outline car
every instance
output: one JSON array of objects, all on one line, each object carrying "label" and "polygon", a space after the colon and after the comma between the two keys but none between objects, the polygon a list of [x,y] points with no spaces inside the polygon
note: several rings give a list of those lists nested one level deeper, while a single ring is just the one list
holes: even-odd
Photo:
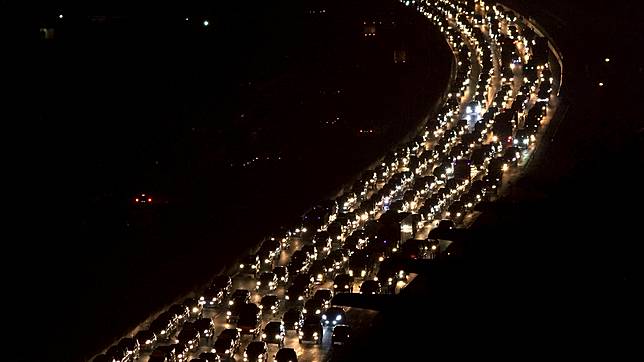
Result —
[{"label": "car", "polygon": [[183,305],[189,309],[190,313],[190,319],[194,319],[199,318],[202,316],[203,312],[203,305],[200,300],[198,300],[194,298],[187,298],[182,302],[182,306]]},{"label": "car", "polygon": [[174,304],[167,310],[170,314],[175,316],[178,324],[181,324],[187,321],[190,317],[191,313],[189,309],[185,306],[181,304]]},{"label": "car", "polygon": [[155,333],[148,329],[146,330],[141,330],[137,332],[134,338],[136,338],[142,350],[147,351],[152,351],[157,341],[157,337]]},{"label": "car", "polygon": [[309,285],[304,285],[292,284],[287,290],[285,294],[285,300],[290,303],[302,302],[309,293]]},{"label": "car", "polygon": [[352,293],[353,287],[354,278],[348,274],[340,274],[335,277],[334,282],[333,288],[334,294],[341,293]]},{"label": "car", "polygon": [[359,250],[354,253],[349,259],[348,268],[347,272],[349,276],[357,278],[365,278],[372,268],[373,261],[370,257],[369,253],[365,250]]},{"label": "car", "polygon": [[315,285],[316,284],[321,284],[325,282],[326,277],[327,267],[325,263],[325,259],[321,260],[315,260],[312,264],[309,270],[309,273],[313,276]]},{"label": "car", "polygon": [[223,292],[224,296],[227,296],[232,290],[232,279],[230,276],[226,275],[217,275],[213,280],[212,285],[214,288],[221,289]]},{"label": "car", "polygon": [[119,347],[125,350],[127,355],[126,359],[131,360],[135,360],[139,358],[140,350],[141,350],[140,345],[137,339],[129,337],[125,337],[120,340],[118,344]]},{"label": "car", "polygon": [[199,354],[199,359],[200,359],[207,362],[220,362],[221,360],[221,358],[216,353],[212,352],[203,352]]},{"label": "car", "polygon": [[258,362],[263,361],[267,361],[268,351],[266,342],[262,341],[251,341],[248,345],[243,355],[243,360],[251,362],[257,361]]},{"label": "car", "polygon": [[156,335],[159,340],[167,340],[174,331],[176,327],[175,317],[166,311],[160,314],[150,325],[150,330]]},{"label": "car", "polygon": [[248,303],[241,306],[238,320],[237,324],[237,328],[241,334],[250,334],[253,336],[258,336],[260,332],[261,316],[261,308],[254,303]]},{"label": "car", "polygon": [[297,354],[295,350],[292,348],[285,348],[283,347],[278,350],[274,357],[274,362],[298,362]]},{"label": "car", "polygon": [[213,286],[209,286],[202,294],[199,299],[199,303],[205,308],[214,308],[221,304],[224,298],[224,294],[222,290]]},{"label": "car", "polygon": [[533,130],[529,128],[522,128],[515,131],[515,136],[513,140],[513,145],[523,150],[528,148],[536,139]]},{"label": "car", "polygon": [[464,216],[466,211],[465,208],[464,203],[461,201],[457,200],[457,201],[452,202],[452,204],[450,205],[446,214],[447,217],[451,217],[453,221],[460,222],[462,217]]},{"label": "car", "polygon": [[248,303],[250,302],[251,294],[249,290],[245,289],[236,289],[231,296],[228,303],[229,306],[232,306],[236,304],[243,304]]},{"label": "car", "polygon": [[226,312],[226,319],[227,323],[235,323],[238,321],[242,307],[247,303],[237,302],[230,306]]},{"label": "car", "polygon": [[332,241],[333,241],[328,231],[321,231],[316,233],[312,240],[312,243],[321,247],[324,252],[328,254],[332,246]]},{"label": "car", "polygon": [[265,326],[262,332],[261,339],[268,344],[276,344],[280,347],[284,346],[286,330],[283,321],[269,321]]},{"label": "car", "polygon": [[318,255],[318,249],[316,245],[310,244],[308,244],[303,246],[300,250],[308,255],[309,260],[313,261],[317,259]]},{"label": "car", "polygon": [[134,198],[134,203],[137,205],[143,205],[152,204],[153,200],[153,196],[145,193],[139,193],[141,194],[137,194]]},{"label": "car", "polygon": [[190,323],[190,322],[185,324],[176,339],[174,343],[180,343],[188,347],[190,351],[197,349],[199,347],[200,337],[201,337],[199,331],[195,328],[194,323]]},{"label": "car", "polygon": [[313,298],[309,298],[304,304],[304,309],[303,307],[302,313],[306,315],[310,313],[315,314],[321,314],[321,313],[323,309],[324,301],[319,299]]},{"label": "car", "polygon": [[187,359],[187,357],[191,350],[189,346],[187,344],[181,343],[177,343],[170,345],[176,352],[176,360],[179,361],[183,361]]},{"label": "car", "polygon": [[256,283],[256,290],[263,290],[272,291],[277,288],[278,280],[274,272],[264,271],[260,275]]},{"label": "car", "polygon": [[[430,243],[428,239],[414,239],[416,238],[407,240],[402,246],[400,256],[406,259],[421,259],[425,257],[428,253],[430,249]],[[457,216],[456,214],[451,216]]]},{"label": "car", "polygon": [[444,219],[440,220],[437,226],[437,229],[440,230],[450,230],[455,229],[455,225],[454,221],[447,219]]},{"label": "car", "polygon": [[212,319],[208,317],[204,318],[200,318],[193,323],[194,327],[199,331],[201,337],[204,338],[210,339],[214,337],[215,326]]},{"label": "car", "polygon": [[329,305],[333,296],[333,294],[331,290],[327,288],[318,288],[313,296],[313,299],[317,299],[322,301],[324,308],[328,308]]},{"label": "car", "polygon": [[334,325],[346,323],[346,314],[343,308],[339,307],[330,307],[322,314],[321,318],[325,326],[330,326],[328,325],[334,326]]},{"label": "car", "polygon": [[275,295],[270,294],[272,295],[266,295],[261,299],[259,307],[262,311],[264,313],[270,313],[274,316],[279,310],[280,302],[279,298]]},{"label": "car", "polygon": [[302,273],[297,275],[296,275],[294,279],[293,280],[292,285],[300,285],[305,287],[310,288],[312,287],[314,283],[314,279],[312,275],[308,273]]},{"label": "car", "polygon": [[239,330],[235,328],[226,328],[228,329],[224,329],[218,336],[218,340],[220,338],[227,338],[232,340],[234,345],[235,351],[238,350],[241,344],[241,334]]},{"label": "car", "polygon": [[306,317],[303,322],[298,333],[300,343],[308,343],[321,344],[323,337],[323,328],[320,316],[312,314]]},{"label": "car", "polygon": [[286,330],[298,330],[303,322],[304,321],[302,310],[299,308],[289,308],[284,314],[282,318]]},{"label": "car", "polygon": [[281,241],[274,237],[270,237],[272,238],[265,239],[257,252],[260,256],[260,261],[266,264],[271,264],[274,259],[278,257],[281,251]]},{"label": "car", "polygon": [[308,255],[300,249],[295,251],[291,256],[289,263],[287,267],[290,274],[296,274],[305,272],[308,270],[311,261]]},{"label": "car", "polygon": [[259,271],[261,266],[260,257],[256,255],[248,255],[242,258],[241,262],[239,264],[239,273],[243,274],[247,274],[254,275]]},{"label": "car", "polygon": [[157,362],[161,362],[176,361],[178,356],[176,348],[174,345],[165,345],[156,347],[154,351],[150,355],[148,361]]},{"label": "car", "polygon": [[394,289],[397,282],[405,279],[406,274],[405,273],[402,266],[401,261],[395,258],[386,258],[380,265],[377,275],[377,279],[383,287],[381,290],[391,293]]},{"label": "car", "polygon": [[[326,274],[322,277],[326,280],[326,275],[329,275],[334,276],[336,272],[336,261],[331,257],[328,256],[321,260],[322,264],[322,265]],[[318,275],[316,275],[315,274],[316,280]]]},{"label": "car", "polygon": [[278,278],[278,282],[283,284],[287,284],[289,281],[289,273],[287,267],[283,266],[276,266],[273,270],[273,272],[276,276]]},{"label": "car", "polygon": [[331,251],[328,257],[332,259],[334,262],[334,267],[336,271],[337,271],[341,270],[348,260],[348,257],[344,255],[343,251],[340,249],[336,249]]},{"label": "car", "polygon": [[521,158],[521,151],[518,147],[514,146],[513,146],[506,148],[503,154],[503,158],[508,165],[517,165],[519,161]]},{"label": "car", "polygon": [[234,354],[237,350],[238,346],[233,339],[219,336],[213,346],[214,350],[219,357],[223,358],[234,358]]},{"label": "car", "polygon": [[332,345],[343,345],[347,344],[350,340],[351,328],[349,325],[343,324],[339,324],[333,327],[332,336]]},{"label": "car", "polygon": [[380,294],[381,290],[381,285],[379,281],[375,280],[365,280],[361,285],[360,289],[360,293],[369,295],[370,294]]}]

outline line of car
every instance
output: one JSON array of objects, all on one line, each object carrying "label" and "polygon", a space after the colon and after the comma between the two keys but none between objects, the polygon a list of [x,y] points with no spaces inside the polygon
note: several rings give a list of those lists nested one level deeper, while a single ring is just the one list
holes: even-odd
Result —
[{"label": "line of car", "polygon": [[[265,239],[256,253],[247,256],[239,263],[237,272],[256,278],[255,292],[262,296],[259,305],[251,302],[251,289],[232,289],[232,276],[218,275],[200,294],[199,299],[187,298],[183,303],[173,305],[133,337],[124,339],[93,360],[125,361],[136,360],[141,350],[150,352],[149,361],[183,361],[201,345],[210,345],[215,337],[212,318],[203,317],[204,308],[225,309],[226,321],[237,326],[223,330],[217,337],[210,352],[202,352],[195,361],[218,361],[222,358],[233,358],[240,348],[242,335],[249,334],[253,339],[243,353],[244,361],[267,361],[269,344],[276,344],[281,349],[273,356],[276,361],[298,361],[295,349],[283,347],[287,332],[295,329],[300,343],[321,344],[327,326],[332,331],[332,345],[342,345],[350,342],[351,330],[344,308],[331,305],[332,297],[339,293],[353,293],[355,280],[361,280],[360,294],[393,293],[397,282],[407,279],[400,260],[408,258],[435,257],[439,251],[436,239],[401,239],[407,233],[438,222],[437,230],[454,228],[479,202],[489,199],[499,188],[503,173],[517,164],[524,151],[534,144],[548,104],[553,81],[547,62],[540,64],[529,60],[541,58],[527,52],[531,35],[522,32],[521,20],[497,7],[480,7],[481,13],[467,10],[457,2],[439,0],[430,6],[422,2],[414,5],[444,32],[457,60],[457,73],[444,106],[417,137],[386,155],[375,169],[365,171],[352,188],[335,199],[322,201],[290,226]],[[291,255],[287,265],[276,265],[281,252],[296,238],[305,244]],[[283,301],[274,292],[280,285],[285,287],[284,305],[288,308],[279,319]],[[333,280],[332,288],[315,287]],[[264,313],[272,318],[261,328]],[[472,60],[480,71],[474,75]]]}]

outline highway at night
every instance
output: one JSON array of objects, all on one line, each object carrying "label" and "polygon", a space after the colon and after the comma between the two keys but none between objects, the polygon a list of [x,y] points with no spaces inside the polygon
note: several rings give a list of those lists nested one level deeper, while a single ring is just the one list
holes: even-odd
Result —
[{"label": "highway at night", "polygon": [[[402,270],[400,259],[437,259],[450,257],[444,253],[451,241],[433,237],[434,233],[471,226],[480,213],[477,205],[498,200],[529,165],[550,125],[561,113],[558,108],[563,66],[555,46],[536,25],[507,7],[481,1],[403,1],[405,5],[414,8],[441,30],[454,55],[451,83],[445,91],[443,105],[427,118],[417,134],[390,150],[383,150],[383,156],[330,200],[321,201],[307,212],[296,225],[289,225],[262,240],[256,249],[215,281],[191,293],[159,313],[153,315],[91,361],[288,361],[288,352],[294,351],[299,361],[341,361],[354,336],[360,336],[370,329],[379,311],[334,305],[328,297],[315,300],[316,290],[329,290],[331,294],[400,294],[417,276]],[[272,330],[268,335],[264,329],[270,321],[283,321],[286,328],[283,335]],[[292,321],[282,320],[287,310],[291,316],[303,312],[304,305],[320,307]],[[276,295],[277,303],[263,305],[267,295]],[[238,339],[220,336],[224,330],[231,334],[242,332]],[[249,297],[230,298],[239,290],[248,292]],[[262,306],[258,313],[246,313],[253,305]],[[230,348],[214,347],[218,339],[222,339],[220,346],[230,344]],[[230,284],[220,282],[229,277]]]}]

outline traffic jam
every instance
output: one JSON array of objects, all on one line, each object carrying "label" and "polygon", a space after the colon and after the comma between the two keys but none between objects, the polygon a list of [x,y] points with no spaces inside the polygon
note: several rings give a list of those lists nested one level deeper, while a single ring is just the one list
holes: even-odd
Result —
[{"label": "traffic jam", "polygon": [[535,32],[523,17],[499,5],[489,5],[479,1],[401,1],[404,5],[414,7],[440,29],[454,54],[453,76],[441,108],[416,137],[390,151],[334,199],[319,202],[294,223],[268,236],[250,253],[242,257],[232,270],[217,276],[206,286],[174,304],[93,359],[93,361],[195,361],[289,361],[330,360],[333,354],[350,344],[352,335],[359,333],[365,321],[356,317],[353,310],[332,304],[333,297],[339,293],[396,294],[410,282],[410,277],[401,267],[401,259],[434,259],[442,253],[439,241],[426,234],[431,230],[451,229],[463,225],[479,203],[496,199],[504,182],[504,175],[522,166],[534,150],[553,110],[556,90],[547,40]]}]

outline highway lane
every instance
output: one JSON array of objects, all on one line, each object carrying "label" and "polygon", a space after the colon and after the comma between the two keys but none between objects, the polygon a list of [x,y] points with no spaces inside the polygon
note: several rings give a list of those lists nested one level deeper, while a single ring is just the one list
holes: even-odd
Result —
[{"label": "highway lane", "polygon": [[[302,360],[311,361],[325,361],[341,355],[341,349],[331,347],[330,330],[327,326],[323,338],[323,342],[321,346],[300,345],[297,335],[292,331],[287,334],[285,346],[294,348]],[[470,75],[470,83],[463,95],[459,100],[459,112],[453,115],[447,125],[446,129],[452,128],[463,113],[465,107],[476,91],[476,86],[481,68],[477,56],[477,52],[472,42],[468,38],[464,42],[471,52],[472,71]],[[372,311],[368,311],[349,308],[347,311],[348,319],[356,334],[362,329],[368,328],[376,313]],[[237,288],[252,290],[252,301],[258,303],[261,298],[261,294],[255,292],[255,281],[253,277],[245,275],[236,275],[233,280],[233,290]],[[220,307],[205,311],[204,316],[212,318],[216,327],[215,336],[226,328],[235,328],[226,322],[225,314],[226,308]],[[293,252],[301,247],[306,241],[299,238],[292,238],[288,250],[282,250],[275,265],[286,265]],[[488,99],[493,99],[497,89],[500,85],[499,75],[500,73],[497,52],[493,51],[495,63],[492,85],[488,90]],[[534,146],[533,144],[519,162],[519,167],[511,168],[503,175],[505,185],[520,175],[520,170]],[[262,325],[273,319],[279,319],[285,310],[284,298],[285,286],[281,286],[273,292],[282,300],[279,312],[274,316],[263,315]],[[442,214],[433,221],[428,223],[421,228],[416,237],[425,238],[441,217],[445,217],[445,209]],[[522,83],[521,71],[518,66],[514,71],[516,81],[512,87],[514,96]],[[191,353],[190,357],[195,357],[201,352],[210,351],[214,338],[209,341],[204,341],[198,351]],[[459,224],[466,227],[475,220],[477,213],[468,213]],[[251,337],[244,336],[242,346],[236,355],[236,360],[241,360],[246,345],[251,341]],[[374,189],[370,190],[366,197],[371,197],[384,186],[384,182],[376,185]],[[424,150],[431,150],[436,140],[430,140],[424,144]],[[404,283],[397,285],[397,292],[415,277],[411,274]],[[269,345],[269,361],[278,348],[274,345]],[[399,199],[405,190],[404,188],[392,196],[392,201]],[[384,210],[384,206],[377,210],[373,217],[377,220]],[[532,94],[528,107],[533,106],[537,98]],[[450,241],[441,241],[440,247],[443,251]],[[331,287],[332,282],[328,281],[318,287]],[[377,266],[367,278],[373,277],[378,270]],[[427,170],[422,176],[431,174],[432,164]],[[359,289],[359,283],[354,283],[353,288],[356,293]],[[147,354],[142,354],[140,361],[147,361]],[[406,167],[402,166],[396,171],[409,171]],[[476,175],[474,179],[482,178],[483,173]],[[492,137],[488,137],[485,142],[489,143]],[[552,109],[548,109],[549,115],[552,116]],[[506,191],[502,187],[500,194]],[[467,34],[463,32],[462,35],[467,38]],[[146,327],[145,323],[139,327]],[[340,242],[344,240],[346,233]]]}]

